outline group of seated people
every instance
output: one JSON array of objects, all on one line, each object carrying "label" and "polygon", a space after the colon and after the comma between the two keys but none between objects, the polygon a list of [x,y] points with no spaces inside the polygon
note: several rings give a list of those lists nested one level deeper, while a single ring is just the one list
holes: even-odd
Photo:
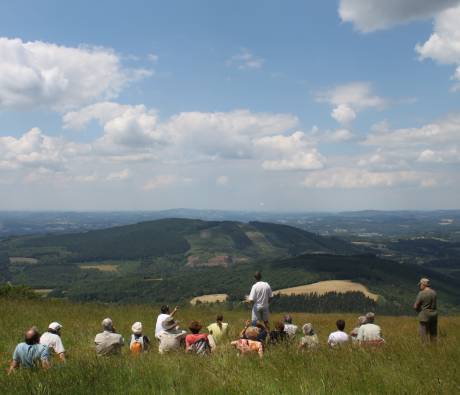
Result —
[{"label": "group of seated people", "polygon": [[[155,334],[159,353],[164,354],[184,349],[188,353],[203,355],[211,353],[221,344],[228,334],[229,325],[223,321],[223,315],[218,315],[215,322],[207,326],[207,333],[201,333],[202,327],[199,321],[193,320],[189,325],[189,333],[179,327],[179,323],[175,318],[177,307],[170,313],[168,306],[162,306],[160,314],[157,319]],[[24,343],[17,344],[9,370],[10,373],[19,367],[33,367],[38,365],[47,370],[50,366],[50,354],[56,354],[62,362],[66,362],[65,351],[61,338],[62,325],[57,322],[52,322],[42,336],[34,326],[26,332]],[[291,315],[285,315],[282,322],[276,322],[273,330],[258,321],[247,321],[238,338],[229,344],[237,349],[238,355],[257,354],[262,358],[267,347],[278,344],[291,344],[296,341],[298,326],[293,324]],[[327,343],[332,348],[351,341],[361,345],[378,345],[384,343],[380,327],[374,323],[375,319],[374,313],[369,313],[358,318],[358,325],[348,335],[345,331],[345,320],[336,321],[337,330],[329,335]],[[96,335],[94,340],[96,355],[101,356],[119,355],[124,345],[124,338],[115,329],[112,319],[106,317],[102,322],[102,332]],[[149,351],[152,343],[150,339],[143,334],[143,327],[141,322],[136,322],[131,326],[132,332],[129,344],[130,353],[139,354]],[[320,345],[319,339],[311,323],[307,323],[302,326],[302,335],[298,345],[298,349],[314,349]]]}]

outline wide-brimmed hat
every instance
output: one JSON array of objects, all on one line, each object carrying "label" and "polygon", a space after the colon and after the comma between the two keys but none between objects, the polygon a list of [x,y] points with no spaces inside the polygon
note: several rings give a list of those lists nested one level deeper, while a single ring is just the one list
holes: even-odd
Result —
[{"label": "wide-brimmed hat", "polygon": [[174,329],[179,323],[179,321],[177,321],[172,317],[170,316],[163,321],[162,324],[163,329],[168,330]]},{"label": "wide-brimmed hat", "polygon": [[253,326],[246,328],[245,334],[246,338],[252,340],[256,340],[259,335],[259,328]]},{"label": "wide-brimmed hat", "polygon": [[141,322],[135,322],[132,326],[132,330],[133,334],[138,335],[142,334],[143,327]]},{"label": "wide-brimmed hat", "polygon": [[190,331],[200,331],[202,329],[202,325],[197,321],[195,320],[191,322],[189,326]]},{"label": "wide-brimmed hat", "polygon": [[55,331],[59,331],[63,326],[59,323],[57,322],[53,322],[49,324],[48,328]]}]

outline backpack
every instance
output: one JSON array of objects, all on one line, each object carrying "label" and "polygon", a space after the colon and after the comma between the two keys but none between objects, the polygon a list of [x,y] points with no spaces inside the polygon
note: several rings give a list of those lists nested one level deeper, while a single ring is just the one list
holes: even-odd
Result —
[{"label": "backpack", "polygon": [[207,339],[201,339],[192,344],[189,349],[189,352],[194,353],[198,355],[206,355],[210,353],[211,352],[211,348]]},{"label": "backpack", "polygon": [[144,345],[143,338],[142,336],[137,338],[133,335],[131,340],[130,349],[131,353],[136,354],[138,354],[142,353],[144,349]]}]

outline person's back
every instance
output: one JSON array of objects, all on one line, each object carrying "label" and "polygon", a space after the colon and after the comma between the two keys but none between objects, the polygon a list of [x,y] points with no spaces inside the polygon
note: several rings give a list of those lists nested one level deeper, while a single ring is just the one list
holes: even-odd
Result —
[{"label": "person's back", "polygon": [[54,351],[54,353],[58,355],[64,353],[65,351],[62,341],[60,336],[54,333],[49,332],[45,332],[41,337],[40,340],[40,344],[46,345],[49,349],[50,351]]},{"label": "person's back", "polygon": [[255,307],[259,309],[263,309],[269,307],[269,301],[272,296],[272,291],[270,285],[266,282],[262,281],[258,281],[252,286],[251,291],[249,296],[249,300],[253,302]]},{"label": "person's back", "polygon": [[332,347],[334,347],[348,342],[349,338],[348,334],[344,332],[345,326],[345,321],[343,320],[337,320],[336,325],[338,330],[330,334],[328,340],[328,344]]},{"label": "person's back", "polygon": [[381,335],[381,327],[373,323],[367,323],[362,325],[361,325],[358,331],[357,337],[357,341],[362,342],[373,342],[371,343],[383,342],[383,339]]},{"label": "person's back", "polygon": [[119,334],[107,331],[97,334],[94,341],[96,345],[96,353],[98,356],[102,356],[117,355],[121,354],[121,349],[124,343],[121,335]]},{"label": "person's back", "polygon": [[417,301],[419,305],[419,321],[424,322],[436,316],[437,316],[437,296],[435,291],[431,288],[426,288],[421,290],[417,296]]},{"label": "person's back", "polygon": [[159,334],[158,338],[160,342],[159,345],[159,353],[162,354],[167,353],[173,351],[178,351],[180,348],[182,340],[186,337],[186,332],[182,330],[174,329],[169,330],[164,330]]},{"label": "person's back", "polygon": [[49,361],[49,350],[47,346],[43,344],[32,344],[32,345],[22,342],[17,345],[14,352],[13,356],[13,360],[18,362],[22,367],[28,368],[32,368],[37,367],[41,361]]},{"label": "person's back", "polygon": [[291,338],[295,337],[296,334],[298,329],[298,326],[290,323],[285,323],[284,326],[284,330],[290,338]]},{"label": "person's back", "polygon": [[222,337],[226,335],[228,331],[228,323],[221,322],[223,323],[214,323],[210,324],[207,328],[209,333],[212,334],[216,341],[220,341]]}]

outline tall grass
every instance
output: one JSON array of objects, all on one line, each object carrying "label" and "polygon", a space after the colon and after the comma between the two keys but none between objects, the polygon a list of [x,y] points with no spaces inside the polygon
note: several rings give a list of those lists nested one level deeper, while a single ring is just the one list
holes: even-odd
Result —
[{"label": "tall grass", "polygon": [[[100,321],[107,316],[112,317],[118,331],[128,340],[132,323],[139,320],[144,323],[145,333],[153,338],[154,325],[157,313],[157,307],[142,305],[127,306],[87,304],[74,304],[62,301],[22,300],[0,299],[0,359],[2,367],[6,369],[15,345],[21,340],[24,329],[33,324],[43,330],[54,319],[64,324],[63,339],[68,352],[68,361],[64,366],[55,360],[49,372],[21,370],[10,376],[0,372],[0,394],[234,394],[427,394],[460,394],[460,317],[442,317],[440,321],[440,338],[437,346],[421,345],[417,335],[417,321],[412,317],[381,317],[378,323],[382,326],[387,343],[384,347],[374,350],[346,347],[331,350],[325,345],[327,337],[339,315],[293,314],[295,323],[313,322],[323,346],[315,352],[297,352],[296,345],[269,347],[263,360],[256,358],[238,358],[227,342],[211,357],[203,357],[181,354],[161,356],[155,348],[149,353],[136,358],[129,355],[127,347],[122,357],[106,359],[95,358],[92,342],[96,333],[100,331]],[[179,310],[178,317],[183,328],[193,319],[199,319],[204,323],[213,322],[216,309],[201,307]],[[236,338],[247,316],[243,311],[222,312],[231,326],[230,338]],[[352,330],[356,316],[346,315],[347,329]],[[279,319],[281,315],[273,315],[273,319]]]}]

